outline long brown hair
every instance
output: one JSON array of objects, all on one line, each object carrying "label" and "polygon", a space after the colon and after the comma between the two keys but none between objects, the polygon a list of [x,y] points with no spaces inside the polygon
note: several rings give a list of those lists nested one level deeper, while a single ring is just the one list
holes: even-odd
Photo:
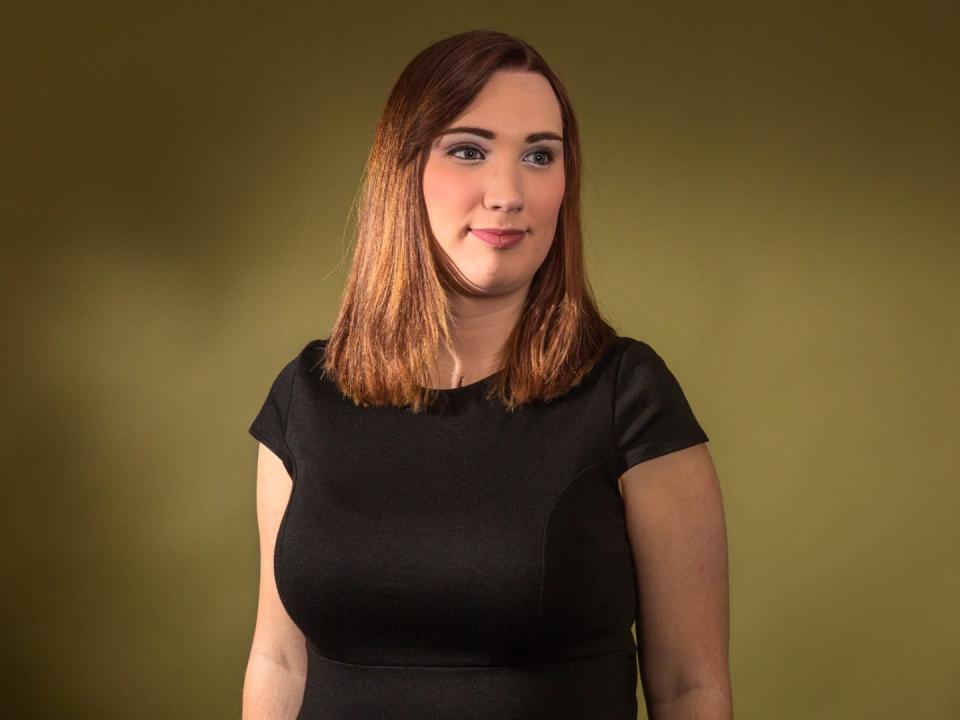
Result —
[{"label": "long brown hair", "polygon": [[443,340],[451,344],[449,291],[464,289],[463,276],[437,242],[431,229],[422,192],[423,170],[435,139],[468,107],[494,72],[501,70],[532,71],[542,74],[551,84],[562,109],[565,192],[551,249],[533,278],[520,317],[509,338],[501,367],[488,391],[510,411],[526,403],[554,399],[579,383],[616,337],[616,331],[602,319],[584,270],[580,209],[581,153],[577,122],[565,87],[540,54],[523,40],[499,31],[473,30],[444,38],[421,51],[402,71],[381,114],[366,166],[360,196],[354,257],[336,319],[327,343],[322,370],[357,405],[409,407],[417,413],[438,396],[429,386]]}]

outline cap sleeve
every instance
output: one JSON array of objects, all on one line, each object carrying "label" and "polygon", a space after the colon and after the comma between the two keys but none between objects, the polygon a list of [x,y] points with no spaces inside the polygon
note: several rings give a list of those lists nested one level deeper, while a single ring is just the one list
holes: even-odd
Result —
[{"label": "cap sleeve", "polygon": [[617,447],[621,457],[621,473],[640,462],[710,440],[696,418],[678,381],[661,357],[647,343],[629,338],[618,367],[614,405],[614,428],[617,439]]},{"label": "cap sleeve", "polygon": [[274,381],[261,408],[250,426],[249,431],[252,436],[261,442],[280,458],[291,477],[294,478],[294,466],[293,459],[286,442],[287,420],[293,395],[296,373],[299,363],[300,355],[286,364]]}]

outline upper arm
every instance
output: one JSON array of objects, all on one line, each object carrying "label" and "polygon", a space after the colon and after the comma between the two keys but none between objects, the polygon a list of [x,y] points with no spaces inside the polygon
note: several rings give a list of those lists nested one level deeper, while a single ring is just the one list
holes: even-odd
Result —
[{"label": "upper arm", "polygon": [[621,478],[627,528],[636,570],[638,606],[637,621],[638,650],[644,693],[649,702],[668,699],[698,685],[728,684],[729,604],[726,530],[719,482],[706,445],[702,443],[633,465]]},{"label": "upper arm", "polygon": [[292,491],[292,480],[281,459],[261,442],[258,447],[256,501],[260,554],[259,588],[256,620],[251,655],[260,654],[270,657],[295,673],[306,675],[306,642],[301,630],[294,624],[281,602],[276,587],[274,569],[274,553],[280,524]]}]

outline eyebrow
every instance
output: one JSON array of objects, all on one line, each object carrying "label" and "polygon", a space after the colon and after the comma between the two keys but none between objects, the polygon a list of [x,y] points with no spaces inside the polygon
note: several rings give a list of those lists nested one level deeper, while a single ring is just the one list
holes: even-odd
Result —
[{"label": "eyebrow", "polygon": [[[492,140],[496,138],[496,134],[490,130],[474,127],[459,126],[445,130],[442,135],[457,133],[465,133],[474,134],[487,139]],[[563,141],[563,137],[551,131],[543,131],[530,134],[525,139],[525,143],[533,143],[544,140],[550,140]]]}]

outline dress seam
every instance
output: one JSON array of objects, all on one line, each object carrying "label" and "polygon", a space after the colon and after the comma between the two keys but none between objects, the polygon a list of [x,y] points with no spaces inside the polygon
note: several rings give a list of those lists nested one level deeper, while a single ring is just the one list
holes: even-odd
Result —
[{"label": "dress seam", "polygon": [[[618,392],[621,368],[629,340],[624,342],[618,357],[615,370],[613,376],[613,381],[611,384],[613,388],[610,404],[610,435],[612,450],[612,454],[619,455],[619,438],[616,423]],[[619,488],[619,476],[617,482]]]},{"label": "dress seam", "polygon": [[371,669],[417,669],[440,670],[514,670],[518,668],[530,668],[560,666],[575,663],[581,663],[619,655],[630,656],[636,655],[636,650],[620,650],[582,657],[543,663],[530,663],[499,665],[430,665],[398,664],[375,664],[353,663],[324,656],[312,647],[312,643],[308,643],[310,652],[324,661],[358,668]]},{"label": "dress seam", "polygon": [[297,379],[301,365],[303,352],[301,352],[297,359],[283,422],[281,442],[290,461],[292,470],[291,479],[292,483],[290,493],[279,524],[273,547],[273,568],[274,582],[281,605],[282,605],[289,616],[290,610],[285,601],[281,588],[280,578],[282,577],[281,563],[283,559],[283,543],[290,513],[298,488],[298,471],[296,459],[287,442],[287,427]]},{"label": "dress seam", "polygon": [[538,627],[541,620],[546,569],[546,537],[552,515],[557,504],[564,494],[573,484],[578,479],[586,472],[601,463],[610,461],[616,454],[612,452],[586,465],[565,481],[550,503],[544,515],[540,540],[541,549],[540,556],[540,575],[537,594],[537,602],[534,620],[534,627]]},{"label": "dress seam", "polygon": [[296,469],[296,464],[289,446],[287,442],[289,417],[293,401],[295,390],[303,355],[303,350],[297,357],[289,393],[283,418],[281,442],[288,456],[291,460],[291,465]]}]

